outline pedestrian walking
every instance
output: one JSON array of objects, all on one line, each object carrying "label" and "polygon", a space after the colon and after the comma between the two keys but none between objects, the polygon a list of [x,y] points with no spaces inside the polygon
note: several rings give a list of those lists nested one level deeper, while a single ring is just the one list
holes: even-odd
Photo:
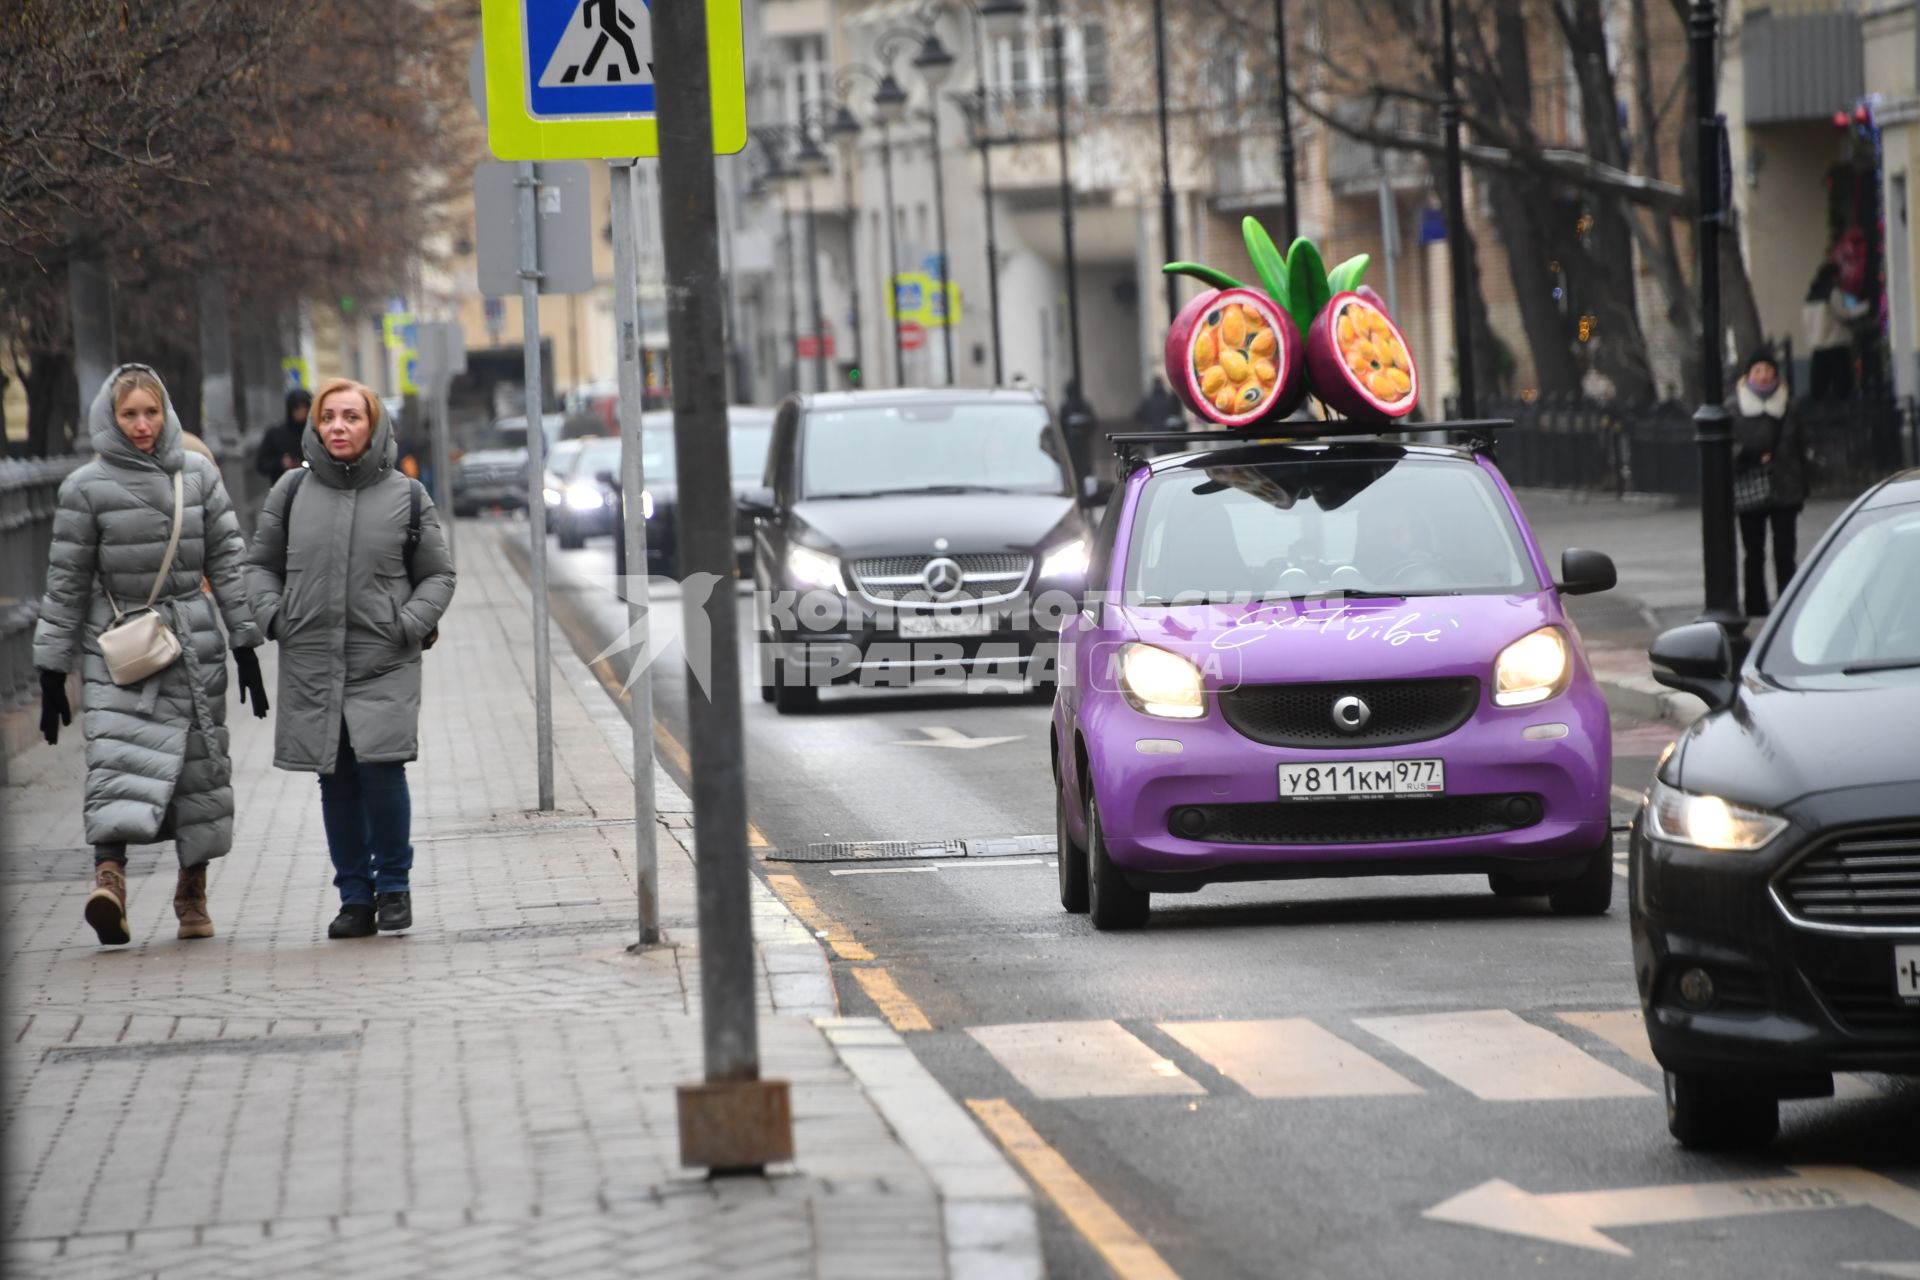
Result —
[{"label": "pedestrian walking", "polygon": [[1796,567],[1798,517],[1807,497],[1809,458],[1803,425],[1770,350],[1762,347],[1750,357],[1731,404],[1735,452],[1735,503],[1744,555],[1744,592],[1746,612],[1749,617],[1764,616],[1770,611],[1766,587],[1767,538],[1772,536],[1776,594],[1784,589]]},{"label": "pedestrian walking", "polygon": [[342,908],[327,930],[330,938],[354,938],[411,928],[411,803],[404,765],[417,757],[422,658],[453,595],[456,576],[437,514],[422,485],[398,471],[395,435],[379,397],[357,382],[338,377],[323,385],[315,402],[314,427],[303,438],[304,469],[283,476],[266,498],[249,556],[249,583],[259,624],[279,647],[276,767],[318,773],[324,824]]},{"label": "pedestrian walking", "polygon": [[41,731],[50,745],[73,718],[66,685],[78,657],[87,767],[83,806],[85,838],[94,848],[95,869],[83,914],[104,945],[130,942],[125,871],[128,845],[174,841],[179,867],[174,903],[181,939],[214,936],[207,898],[207,863],[231,849],[234,807],[225,712],[226,652],[231,645],[242,698],[262,718],[270,709],[254,647],[260,643],[244,585],[245,550],[234,511],[216,467],[184,446],[181,426],[158,375],[142,364],[114,369],[90,406],[88,426],[96,457],[69,475],[60,487],[45,595],[33,642],[42,693]]},{"label": "pedestrian walking", "polygon": [[1092,475],[1091,450],[1096,421],[1093,410],[1084,397],[1078,380],[1069,380],[1060,409],[1061,424],[1069,448],[1077,483],[1083,482],[1077,478]]},{"label": "pedestrian walking", "polygon": [[285,415],[280,422],[270,425],[264,433],[255,458],[255,470],[272,485],[287,473],[302,466],[302,436],[308,420],[313,397],[307,389],[296,386],[285,394]]},{"label": "pedestrian walking", "polygon": [[1848,295],[1841,286],[1839,267],[1830,260],[1822,264],[1812,281],[1802,308],[1802,319],[1810,360],[1810,399],[1849,399],[1853,388],[1853,338],[1855,326],[1868,314],[1868,303]]}]

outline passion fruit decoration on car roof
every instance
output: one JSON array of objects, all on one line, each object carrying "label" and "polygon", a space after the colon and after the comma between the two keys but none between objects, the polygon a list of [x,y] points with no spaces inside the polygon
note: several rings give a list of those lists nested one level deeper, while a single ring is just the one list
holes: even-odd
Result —
[{"label": "passion fruit decoration on car roof", "polygon": [[1328,271],[1315,244],[1301,237],[1282,255],[1256,218],[1243,220],[1243,234],[1264,293],[1203,264],[1168,263],[1165,272],[1195,276],[1214,287],[1183,308],[1169,334],[1165,352],[1170,382],[1195,414],[1229,428],[1283,420],[1294,412],[1309,389],[1330,412],[1354,419],[1377,421],[1402,417],[1414,410],[1419,394],[1418,374],[1407,343],[1376,293],[1360,282],[1370,258],[1359,254]]}]

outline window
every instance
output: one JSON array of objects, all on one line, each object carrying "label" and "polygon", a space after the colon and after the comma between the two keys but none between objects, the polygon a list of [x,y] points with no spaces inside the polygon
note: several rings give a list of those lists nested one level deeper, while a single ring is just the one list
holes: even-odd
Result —
[{"label": "window", "polygon": [[824,36],[802,36],[783,39],[781,43],[785,66],[782,90],[784,119],[788,123],[798,123],[802,118],[804,104],[827,99],[830,95],[829,76]]},{"label": "window", "polygon": [[1080,28],[1080,63],[1077,77],[1081,100],[1094,106],[1105,106],[1109,100],[1109,74],[1107,42],[1103,24],[1098,21],[1088,21]]}]

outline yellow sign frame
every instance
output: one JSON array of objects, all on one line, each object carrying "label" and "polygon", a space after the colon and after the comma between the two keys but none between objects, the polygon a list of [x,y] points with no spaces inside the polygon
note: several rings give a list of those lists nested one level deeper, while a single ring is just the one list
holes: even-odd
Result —
[{"label": "yellow sign frame", "polygon": [[[529,112],[523,0],[482,0],[482,14],[489,148],[502,161],[650,157],[658,156],[657,124],[653,115],[626,117],[537,118]],[[748,138],[741,0],[705,0],[706,7],[715,154],[733,154],[745,149]]]}]

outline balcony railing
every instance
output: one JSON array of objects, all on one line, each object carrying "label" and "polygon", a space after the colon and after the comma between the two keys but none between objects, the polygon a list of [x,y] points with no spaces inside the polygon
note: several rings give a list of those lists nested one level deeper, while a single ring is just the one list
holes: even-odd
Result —
[{"label": "balcony railing", "polygon": [[1752,125],[1826,120],[1835,110],[1849,107],[1864,94],[1864,50],[1860,7],[1851,0],[1787,0],[1783,3],[1747,10],[1741,32],[1746,123]]}]

